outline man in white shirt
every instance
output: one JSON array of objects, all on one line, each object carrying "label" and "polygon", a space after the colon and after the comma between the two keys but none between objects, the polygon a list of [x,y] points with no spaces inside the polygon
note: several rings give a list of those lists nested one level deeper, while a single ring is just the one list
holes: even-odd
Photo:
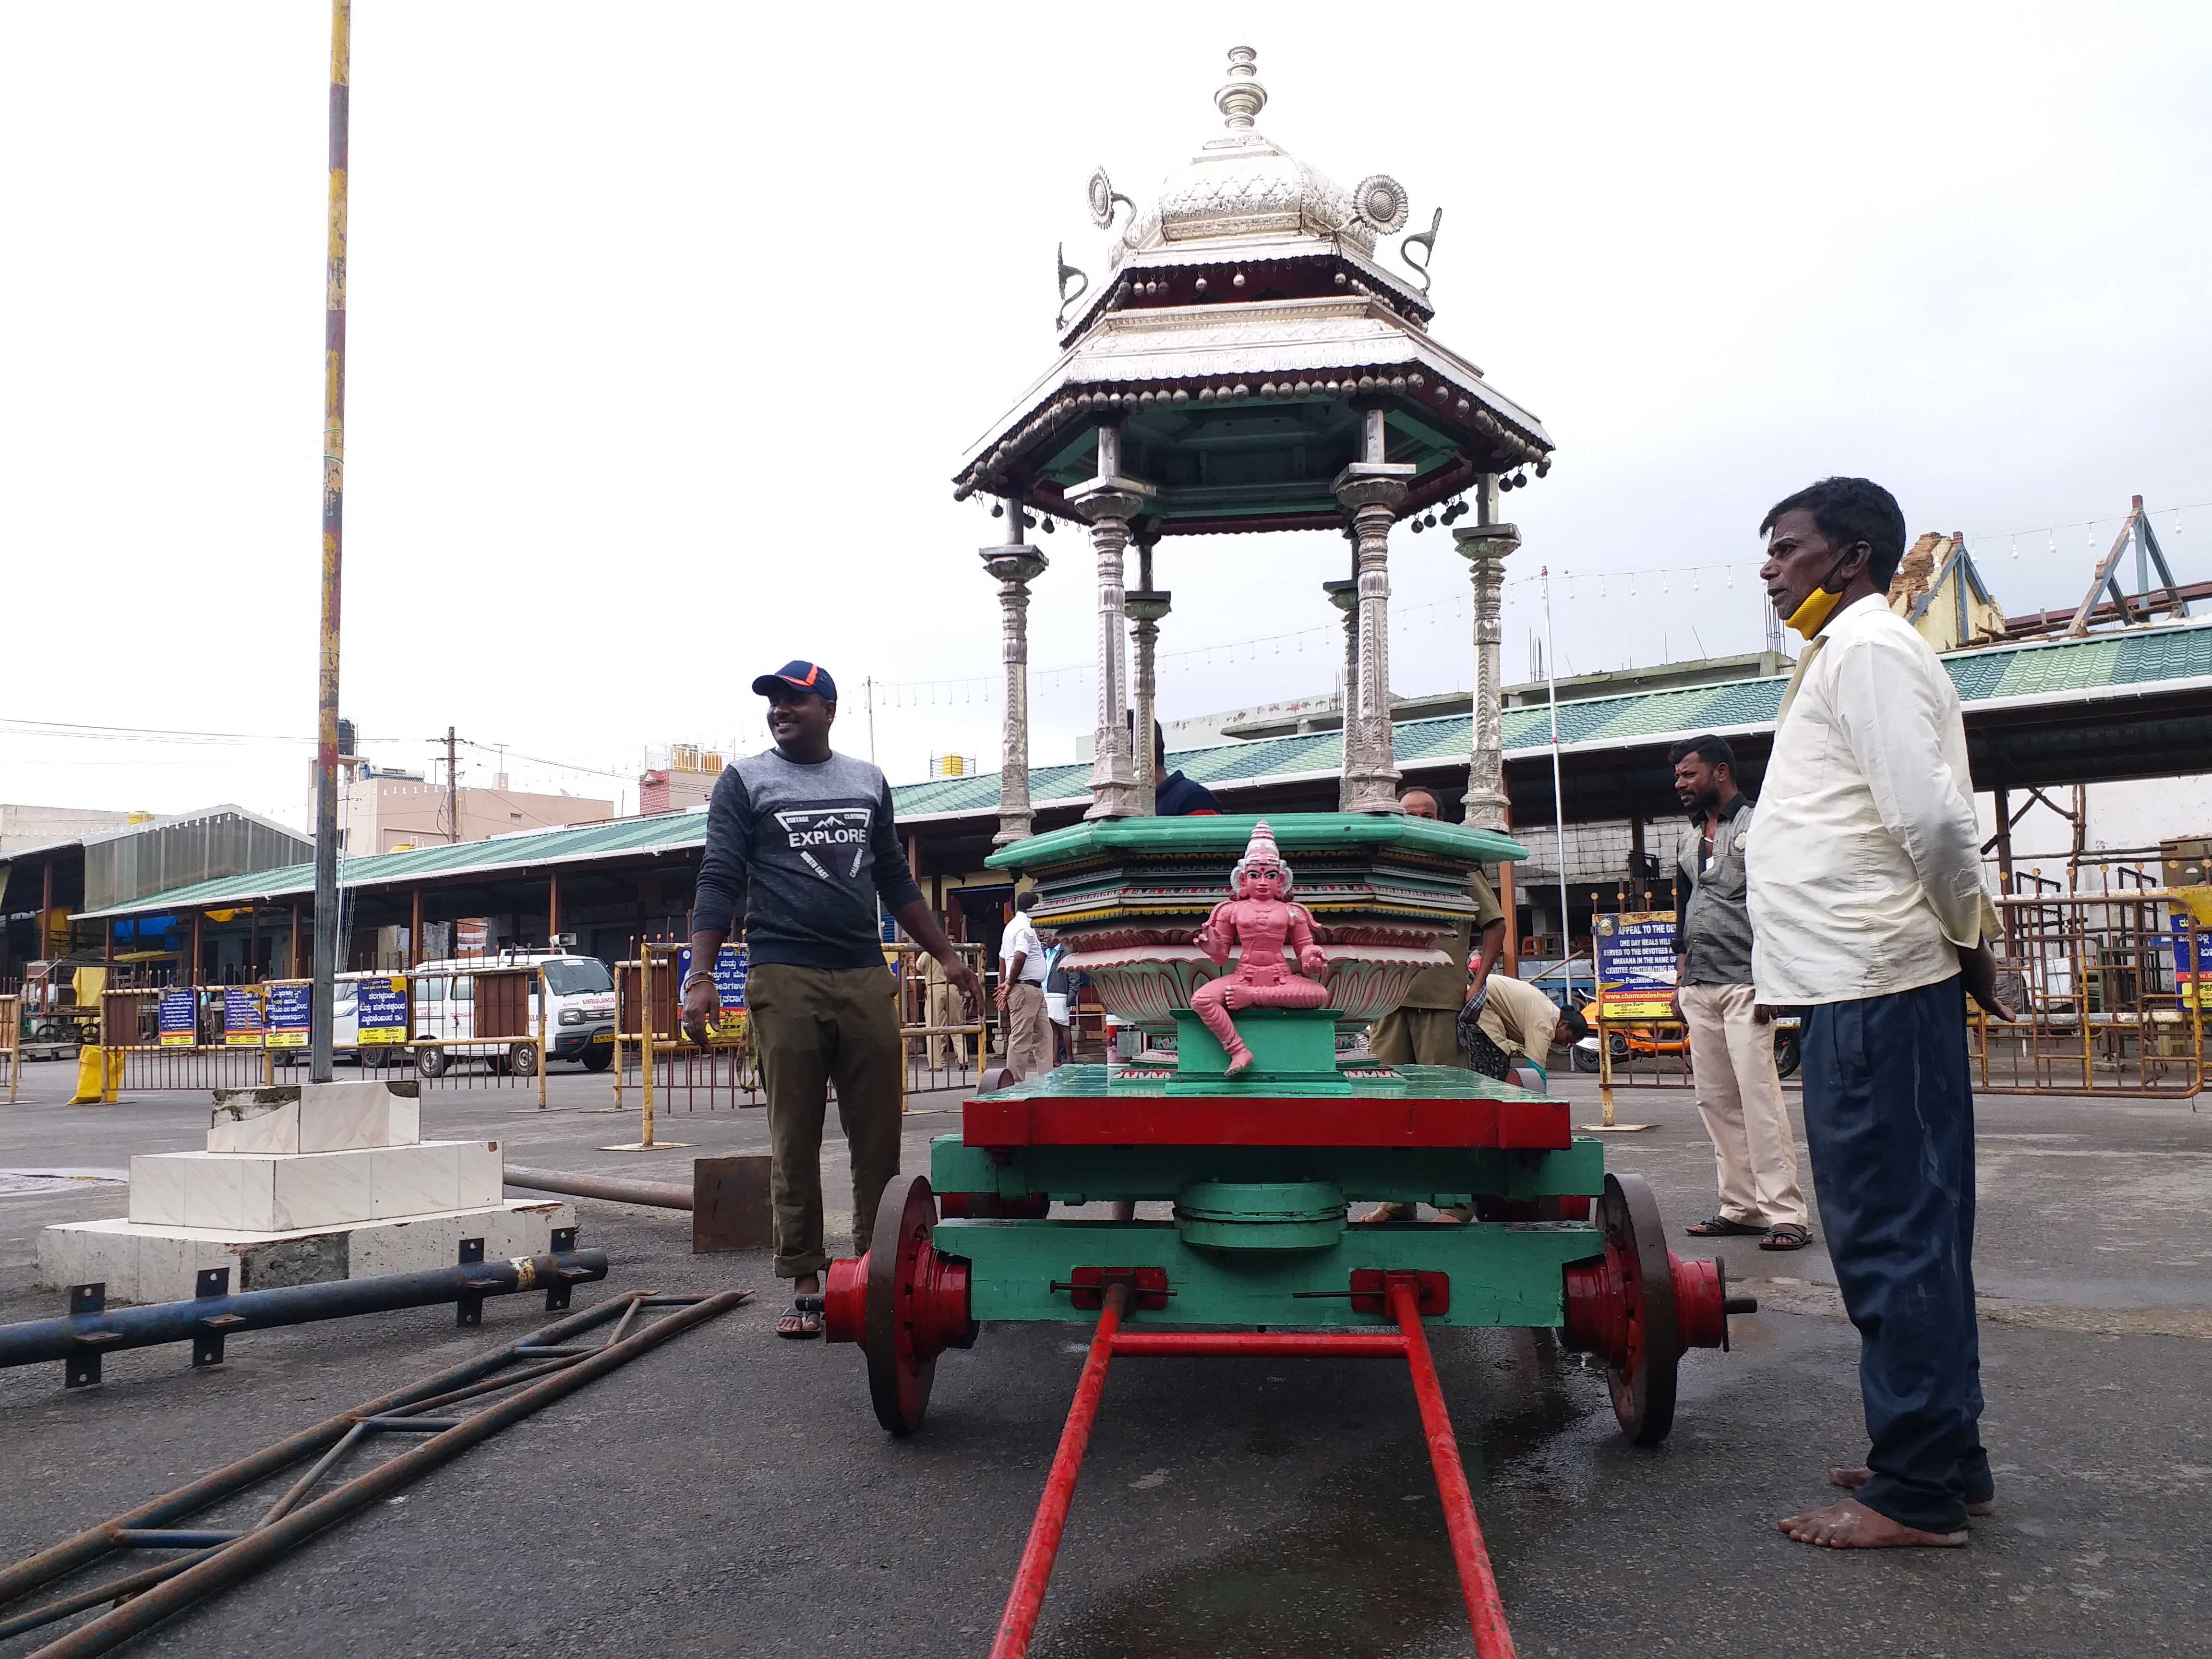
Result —
[{"label": "man in white shirt", "polygon": [[1052,1068],[1052,1030],[1047,1019],[1043,987],[1048,969],[1042,942],[1029,915],[1038,900],[1033,890],[1019,896],[1015,915],[1004,931],[1000,945],[1001,978],[996,1002],[1007,1020],[1007,1063],[1011,1079],[1038,1076]]},{"label": "man in white shirt", "polygon": [[1778,613],[1808,641],[1784,699],[1747,865],[1754,986],[1762,1008],[1803,1008],[1802,1073],[1808,1142],[1829,1249],[1846,1310],[1863,1338],[1860,1374],[1870,1450],[1866,1468],[1831,1469],[1828,1478],[1856,1496],[1778,1523],[1796,1541],[1841,1548],[1964,1545],[1968,1515],[1990,1511],[1994,1487],[1978,1429],[1982,1407],[1972,1262],[1975,1175],[1965,995],[2003,1018],[1988,936],[1994,914],[1981,884],[1979,836],[1958,696],[1939,660],[1885,597],[1905,544],[1904,517],[1890,493],[1865,478],[1827,478],[1776,504],[1760,526],[1770,540],[1761,578]]}]

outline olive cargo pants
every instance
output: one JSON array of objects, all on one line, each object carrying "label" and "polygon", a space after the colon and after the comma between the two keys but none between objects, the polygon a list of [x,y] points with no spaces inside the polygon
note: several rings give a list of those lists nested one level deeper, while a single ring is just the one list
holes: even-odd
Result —
[{"label": "olive cargo pants", "polygon": [[751,969],[746,996],[755,1048],[766,1089],[772,1153],[771,1194],[775,1275],[789,1279],[819,1273],[826,1267],[820,1158],[829,1086],[834,1081],[851,1164],[854,1205],[853,1234],[856,1254],[868,1250],[876,1211],[884,1188],[897,1173],[900,1155],[902,1059],[894,977],[883,966],[833,970],[764,963]]}]

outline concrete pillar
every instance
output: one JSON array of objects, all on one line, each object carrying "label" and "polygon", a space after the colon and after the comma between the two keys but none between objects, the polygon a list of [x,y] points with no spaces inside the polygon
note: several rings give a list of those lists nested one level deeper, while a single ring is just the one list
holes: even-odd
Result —
[{"label": "concrete pillar", "polygon": [[[1345,621],[1345,657],[1340,709],[1345,755],[1349,758],[1358,672],[1358,583],[1356,578],[1325,582],[1322,587],[1327,599],[1342,612]],[[1346,765],[1340,778],[1338,811],[1350,811],[1351,788],[1349,769]]]},{"label": "concrete pillar", "polygon": [[1139,559],[1139,586],[1125,593],[1126,614],[1133,620],[1132,634],[1135,646],[1134,710],[1132,735],[1133,763],[1143,816],[1156,812],[1158,778],[1154,773],[1152,734],[1156,715],[1158,624],[1171,611],[1171,594],[1152,587],[1152,552],[1159,533],[1154,529],[1137,534]]},{"label": "concrete pillar", "polygon": [[1350,520],[1357,538],[1358,626],[1356,696],[1347,712],[1344,769],[1349,811],[1400,812],[1396,794],[1399,775],[1393,756],[1389,693],[1388,612],[1388,536],[1416,470],[1412,465],[1387,463],[1385,410],[1379,403],[1363,409],[1362,459],[1346,466],[1334,482],[1334,491]]},{"label": "concrete pillar", "polygon": [[1009,529],[1006,544],[978,551],[987,573],[999,582],[1002,615],[1002,665],[1004,672],[1000,823],[993,845],[1005,846],[1032,834],[1033,814],[1029,788],[1029,744],[1026,616],[1029,604],[1029,584],[1049,566],[1045,556],[1023,541],[1023,502],[1015,498],[1006,504]]},{"label": "concrete pillar", "polygon": [[1505,829],[1507,802],[1502,771],[1502,693],[1500,653],[1500,617],[1504,560],[1521,544],[1516,526],[1496,522],[1497,479],[1487,475],[1476,488],[1477,523],[1453,529],[1455,550],[1468,561],[1474,591],[1474,662],[1470,781],[1464,800],[1467,823],[1480,828]]},{"label": "concrete pillar", "polygon": [[1123,557],[1130,536],[1130,523],[1156,494],[1154,488],[1121,472],[1121,428],[1113,425],[1098,428],[1098,471],[1091,481],[1066,493],[1071,507],[1090,523],[1097,575],[1098,668],[1091,805],[1084,814],[1087,819],[1148,815],[1149,806],[1138,789],[1127,722],[1127,643]]}]

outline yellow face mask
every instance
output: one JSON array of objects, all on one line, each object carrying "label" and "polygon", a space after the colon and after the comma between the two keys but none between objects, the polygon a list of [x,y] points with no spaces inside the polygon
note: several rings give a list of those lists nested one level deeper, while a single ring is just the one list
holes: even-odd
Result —
[{"label": "yellow face mask", "polygon": [[1818,634],[1840,603],[1842,593],[1822,588],[1815,589],[1786,620],[1785,625],[1809,641]]},{"label": "yellow face mask", "polygon": [[1842,590],[1831,590],[1827,584],[1834,580],[1842,566],[1850,558],[1848,553],[1785,621],[1785,625],[1809,641],[1819,633],[1833,614],[1843,597]]}]

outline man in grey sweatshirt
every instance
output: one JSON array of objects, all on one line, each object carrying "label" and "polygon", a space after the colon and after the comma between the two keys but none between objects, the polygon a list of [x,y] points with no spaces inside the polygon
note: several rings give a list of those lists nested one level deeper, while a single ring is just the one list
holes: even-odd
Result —
[{"label": "man in grey sweatshirt", "polygon": [[[876,766],[832,752],[828,736],[837,707],[834,679],[817,665],[797,660],[752,684],[769,702],[768,723],[775,747],[728,766],[714,787],[694,907],[690,969],[681,990],[684,1033],[702,1043],[720,1006],[711,967],[740,913],[750,962],[746,1008],[768,1097],[775,1274],[793,1279],[799,1294],[816,1293],[826,1263],[819,1157],[830,1085],[834,1079],[852,1164],[855,1252],[869,1249],[877,1207],[900,1162],[901,1057],[895,981],[882,955],[877,897],[960,992],[969,1021],[981,1018],[982,988],[932,915],[899,848],[889,785]],[[780,1336],[814,1337],[822,1328],[818,1314],[799,1312],[795,1302],[778,1324]]]}]

